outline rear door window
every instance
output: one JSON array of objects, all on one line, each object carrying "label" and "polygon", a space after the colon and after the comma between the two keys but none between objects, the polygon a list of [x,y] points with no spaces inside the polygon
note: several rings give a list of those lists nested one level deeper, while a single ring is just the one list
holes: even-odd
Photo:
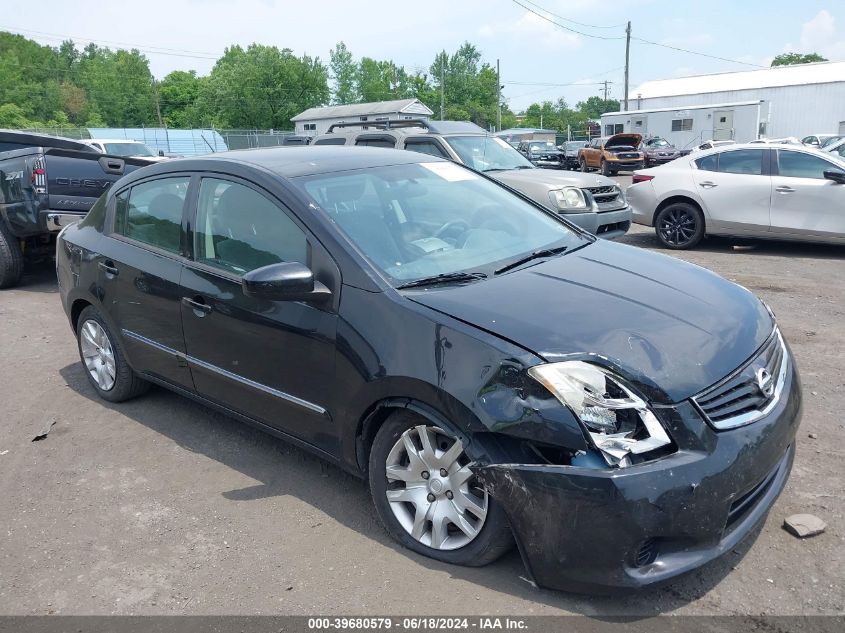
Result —
[{"label": "rear door window", "polygon": [[343,137],[339,137],[335,138],[327,138],[319,139],[314,142],[314,145],[345,145],[346,139]]},{"label": "rear door window", "polygon": [[408,139],[405,144],[405,149],[407,150],[443,158],[449,158],[436,142],[429,139]]},{"label": "rear door window", "polygon": [[723,152],[719,155],[718,166],[718,171],[726,173],[754,175],[761,175],[763,171],[762,167],[763,163],[763,150],[751,149],[741,150]]},{"label": "rear door window", "polygon": [[696,166],[701,170],[710,171],[718,171],[718,154],[714,154],[701,158],[695,161]]},{"label": "rear door window", "polygon": [[129,190],[120,193],[117,197],[114,231],[128,238],[174,253],[180,253],[181,225],[184,205],[190,180],[188,176],[156,179],[136,185]]}]

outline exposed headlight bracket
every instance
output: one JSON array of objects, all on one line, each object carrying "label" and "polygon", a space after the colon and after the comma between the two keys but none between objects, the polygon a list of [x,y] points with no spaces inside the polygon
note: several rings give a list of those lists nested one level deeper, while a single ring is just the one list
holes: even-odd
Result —
[{"label": "exposed headlight bracket", "polygon": [[623,467],[631,465],[630,455],[642,455],[669,444],[671,440],[660,422],[644,400],[636,394],[620,377],[598,366],[582,361],[564,361],[534,366],[527,370],[530,376],[545,386],[556,398],[576,415],[609,465]]}]

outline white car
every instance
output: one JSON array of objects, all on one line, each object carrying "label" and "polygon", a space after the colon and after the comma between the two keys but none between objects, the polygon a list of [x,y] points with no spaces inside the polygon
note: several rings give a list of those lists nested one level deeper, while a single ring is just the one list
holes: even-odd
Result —
[{"label": "white car", "polygon": [[81,142],[93,148],[102,153],[117,156],[140,158],[152,162],[161,162],[169,159],[161,153],[157,154],[146,145],[138,141],[123,139],[86,139]]},{"label": "white car", "polygon": [[662,166],[634,172],[633,183],[626,191],[635,223],[654,227],[660,244],[671,249],[686,249],[696,246],[705,235],[723,235],[825,242],[845,244],[845,157],[799,145],[737,144],[683,157]]},{"label": "white car", "polygon": [[716,147],[727,145],[731,145],[737,143],[733,140],[708,140],[694,147],[690,151],[690,153],[696,153],[698,152],[712,149]]},{"label": "white car", "polygon": [[782,138],[762,138],[748,142],[751,144],[776,144],[797,145],[801,145],[804,143],[795,137],[784,137]]},{"label": "white car", "polygon": [[825,148],[829,145],[843,138],[843,135],[839,134],[816,134],[803,137],[801,143],[818,148]]},{"label": "white car", "polygon": [[841,157],[845,159],[845,138],[843,138],[833,144],[827,145],[822,150]]}]

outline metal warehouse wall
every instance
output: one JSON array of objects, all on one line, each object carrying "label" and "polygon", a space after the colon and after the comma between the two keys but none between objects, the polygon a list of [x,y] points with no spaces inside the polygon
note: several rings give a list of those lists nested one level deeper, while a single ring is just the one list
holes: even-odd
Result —
[{"label": "metal warehouse wall", "polygon": [[825,84],[817,84],[707,93],[678,96],[636,99],[636,94],[630,103],[631,109],[644,109],[669,107],[681,109],[685,106],[714,104],[762,99],[769,103],[769,123],[767,129],[767,137],[804,136],[815,133],[845,133],[845,81]]}]

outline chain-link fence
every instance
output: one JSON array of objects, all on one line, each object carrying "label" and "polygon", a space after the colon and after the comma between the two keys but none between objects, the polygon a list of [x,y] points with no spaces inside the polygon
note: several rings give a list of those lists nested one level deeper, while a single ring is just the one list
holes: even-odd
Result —
[{"label": "chain-link fence", "polygon": [[160,151],[168,155],[197,155],[230,150],[280,146],[284,144],[284,138],[294,135],[292,131],[249,129],[179,129],[156,127],[116,128],[33,127],[24,131],[28,131],[80,140],[96,138],[132,140],[142,142],[156,152]]}]

